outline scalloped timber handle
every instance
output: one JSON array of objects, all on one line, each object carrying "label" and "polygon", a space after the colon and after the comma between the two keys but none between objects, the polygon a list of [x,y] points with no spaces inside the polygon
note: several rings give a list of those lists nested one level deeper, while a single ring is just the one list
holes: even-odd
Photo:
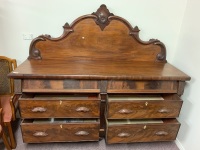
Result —
[{"label": "scalloped timber handle", "polygon": [[35,112],[46,112],[47,109],[43,107],[35,107],[30,111]]},{"label": "scalloped timber handle", "polygon": [[123,133],[119,133],[117,136],[122,138],[125,137],[129,137],[131,135],[129,133],[121,132]]},{"label": "scalloped timber handle", "polygon": [[79,112],[89,112],[91,110],[89,108],[85,107],[80,107],[76,108],[76,111]]},{"label": "scalloped timber handle", "polygon": [[164,108],[157,111],[160,113],[169,113],[170,111],[171,110],[167,109]]},{"label": "scalloped timber handle", "polygon": [[35,132],[33,135],[33,136],[38,137],[45,137],[49,135],[45,132],[39,131],[41,132]]},{"label": "scalloped timber handle", "polygon": [[132,110],[128,109],[122,109],[118,111],[118,113],[123,114],[129,114],[133,112]]},{"label": "scalloped timber handle", "polygon": [[90,134],[86,131],[79,131],[75,133],[75,135],[80,136],[86,136]]},{"label": "scalloped timber handle", "polygon": [[163,131],[160,131],[155,133],[157,136],[164,136],[168,135],[168,132]]}]

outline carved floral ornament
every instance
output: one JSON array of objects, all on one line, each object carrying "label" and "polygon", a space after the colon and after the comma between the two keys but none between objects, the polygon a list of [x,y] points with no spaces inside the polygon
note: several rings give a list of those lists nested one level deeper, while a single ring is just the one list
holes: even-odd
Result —
[{"label": "carved floral ornament", "polygon": [[100,7],[96,12],[92,13],[92,14],[97,16],[97,20],[95,21],[97,25],[99,25],[102,31],[107,25],[109,25],[110,22],[108,18],[110,17],[108,16],[114,16],[114,14],[110,13],[106,6],[107,5],[101,5]]},{"label": "carved floral ornament", "polygon": [[49,35],[42,35],[36,38],[31,42],[29,50],[29,55],[28,59],[42,59],[42,57],[40,53],[40,50],[35,47],[36,43],[40,41],[47,41],[45,40],[56,41],[61,40],[65,38],[72,32],[73,32],[73,26],[83,19],[92,18],[93,18],[96,23],[101,29],[102,31],[109,25],[112,20],[116,20],[120,21],[126,25],[129,29],[129,35],[133,37],[135,39],[140,43],[144,45],[147,45],[152,44],[160,46],[161,50],[160,53],[157,54],[156,61],[166,62],[166,49],[164,44],[158,40],[156,39],[151,39],[148,41],[142,41],[139,37],[139,28],[136,26],[133,28],[130,23],[123,18],[116,16],[112,13],[110,13],[106,6],[104,4],[100,6],[100,8],[95,12],[94,12],[90,15],[81,16],[72,23],[71,26],[67,23],[63,26],[64,30],[63,34],[58,38],[53,38]]}]

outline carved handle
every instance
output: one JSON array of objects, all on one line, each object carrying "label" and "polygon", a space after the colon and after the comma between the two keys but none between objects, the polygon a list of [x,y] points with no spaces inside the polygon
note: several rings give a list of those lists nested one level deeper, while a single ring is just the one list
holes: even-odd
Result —
[{"label": "carved handle", "polygon": [[164,108],[157,111],[160,113],[169,113],[170,111],[171,110],[167,109]]},{"label": "carved handle", "polygon": [[76,135],[81,136],[85,136],[90,134],[86,131],[79,131],[74,134]]},{"label": "carved handle", "polygon": [[168,133],[164,131],[160,131],[155,134],[158,136],[164,136],[168,135]]},{"label": "carved handle", "polygon": [[132,110],[126,109],[122,109],[118,111],[119,113],[124,114],[129,114],[133,112]]},{"label": "carved handle", "polygon": [[79,112],[89,112],[91,110],[89,108],[85,107],[80,107],[76,108],[76,111]]},{"label": "carved handle", "polygon": [[33,135],[33,136],[38,137],[45,137],[49,135],[45,132],[41,132],[43,131],[39,132],[35,132]]},{"label": "carved handle", "polygon": [[32,109],[32,112],[46,112],[47,109],[43,107],[36,107]]},{"label": "carved handle", "polygon": [[125,137],[129,137],[131,135],[128,133],[121,132],[123,133],[119,133],[117,136],[122,138]]}]

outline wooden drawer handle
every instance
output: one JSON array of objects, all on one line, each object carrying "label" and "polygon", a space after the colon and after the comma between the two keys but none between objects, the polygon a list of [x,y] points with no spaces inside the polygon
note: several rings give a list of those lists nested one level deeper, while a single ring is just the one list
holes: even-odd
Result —
[{"label": "wooden drawer handle", "polygon": [[81,136],[85,136],[90,134],[86,131],[79,131],[74,134],[76,135]]},{"label": "wooden drawer handle", "polygon": [[35,132],[33,135],[33,136],[38,137],[45,137],[49,135],[45,132]]},{"label": "wooden drawer handle", "polygon": [[121,137],[123,138],[124,137],[129,137],[131,135],[128,133],[121,132],[123,133],[120,133],[116,136]]},{"label": "wooden drawer handle", "polygon": [[171,111],[168,109],[164,109],[166,108],[158,110],[159,113],[169,113]]},{"label": "wooden drawer handle", "polygon": [[118,111],[119,113],[124,114],[129,114],[133,112],[132,110],[126,109],[122,109]]},{"label": "wooden drawer handle", "polygon": [[46,112],[47,109],[43,107],[36,107],[32,109],[32,112]]},{"label": "wooden drawer handle", "polygon": [[89,112],[91,110],[89,108],[85,107],[80,107],[76,108],[76,111],[79,112]]},{"label": "wooden drawer handle", "polygon": [[155,134],[158,136],[164,136],[168,135],[168,133],[164,131],[160,131]]}]

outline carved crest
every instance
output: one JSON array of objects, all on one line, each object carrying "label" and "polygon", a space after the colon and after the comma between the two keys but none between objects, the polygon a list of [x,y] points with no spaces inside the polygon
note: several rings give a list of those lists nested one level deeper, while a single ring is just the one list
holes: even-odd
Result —
[{"label": "carved crest", "polygon": [[109,25],[110,22],[108,18],[110,17],[108,16],[114,16],[114,14],[109,12],[109,11],[106,6],[107,5],[102,4],[104,5],[99,6],[101,7],[95,12],[91,14],[98,16],[97,17],[97,20],[95,21],[97,25],[99,25],[102,31],[103,29],[104,31],[104,28],[108,25]]}]

